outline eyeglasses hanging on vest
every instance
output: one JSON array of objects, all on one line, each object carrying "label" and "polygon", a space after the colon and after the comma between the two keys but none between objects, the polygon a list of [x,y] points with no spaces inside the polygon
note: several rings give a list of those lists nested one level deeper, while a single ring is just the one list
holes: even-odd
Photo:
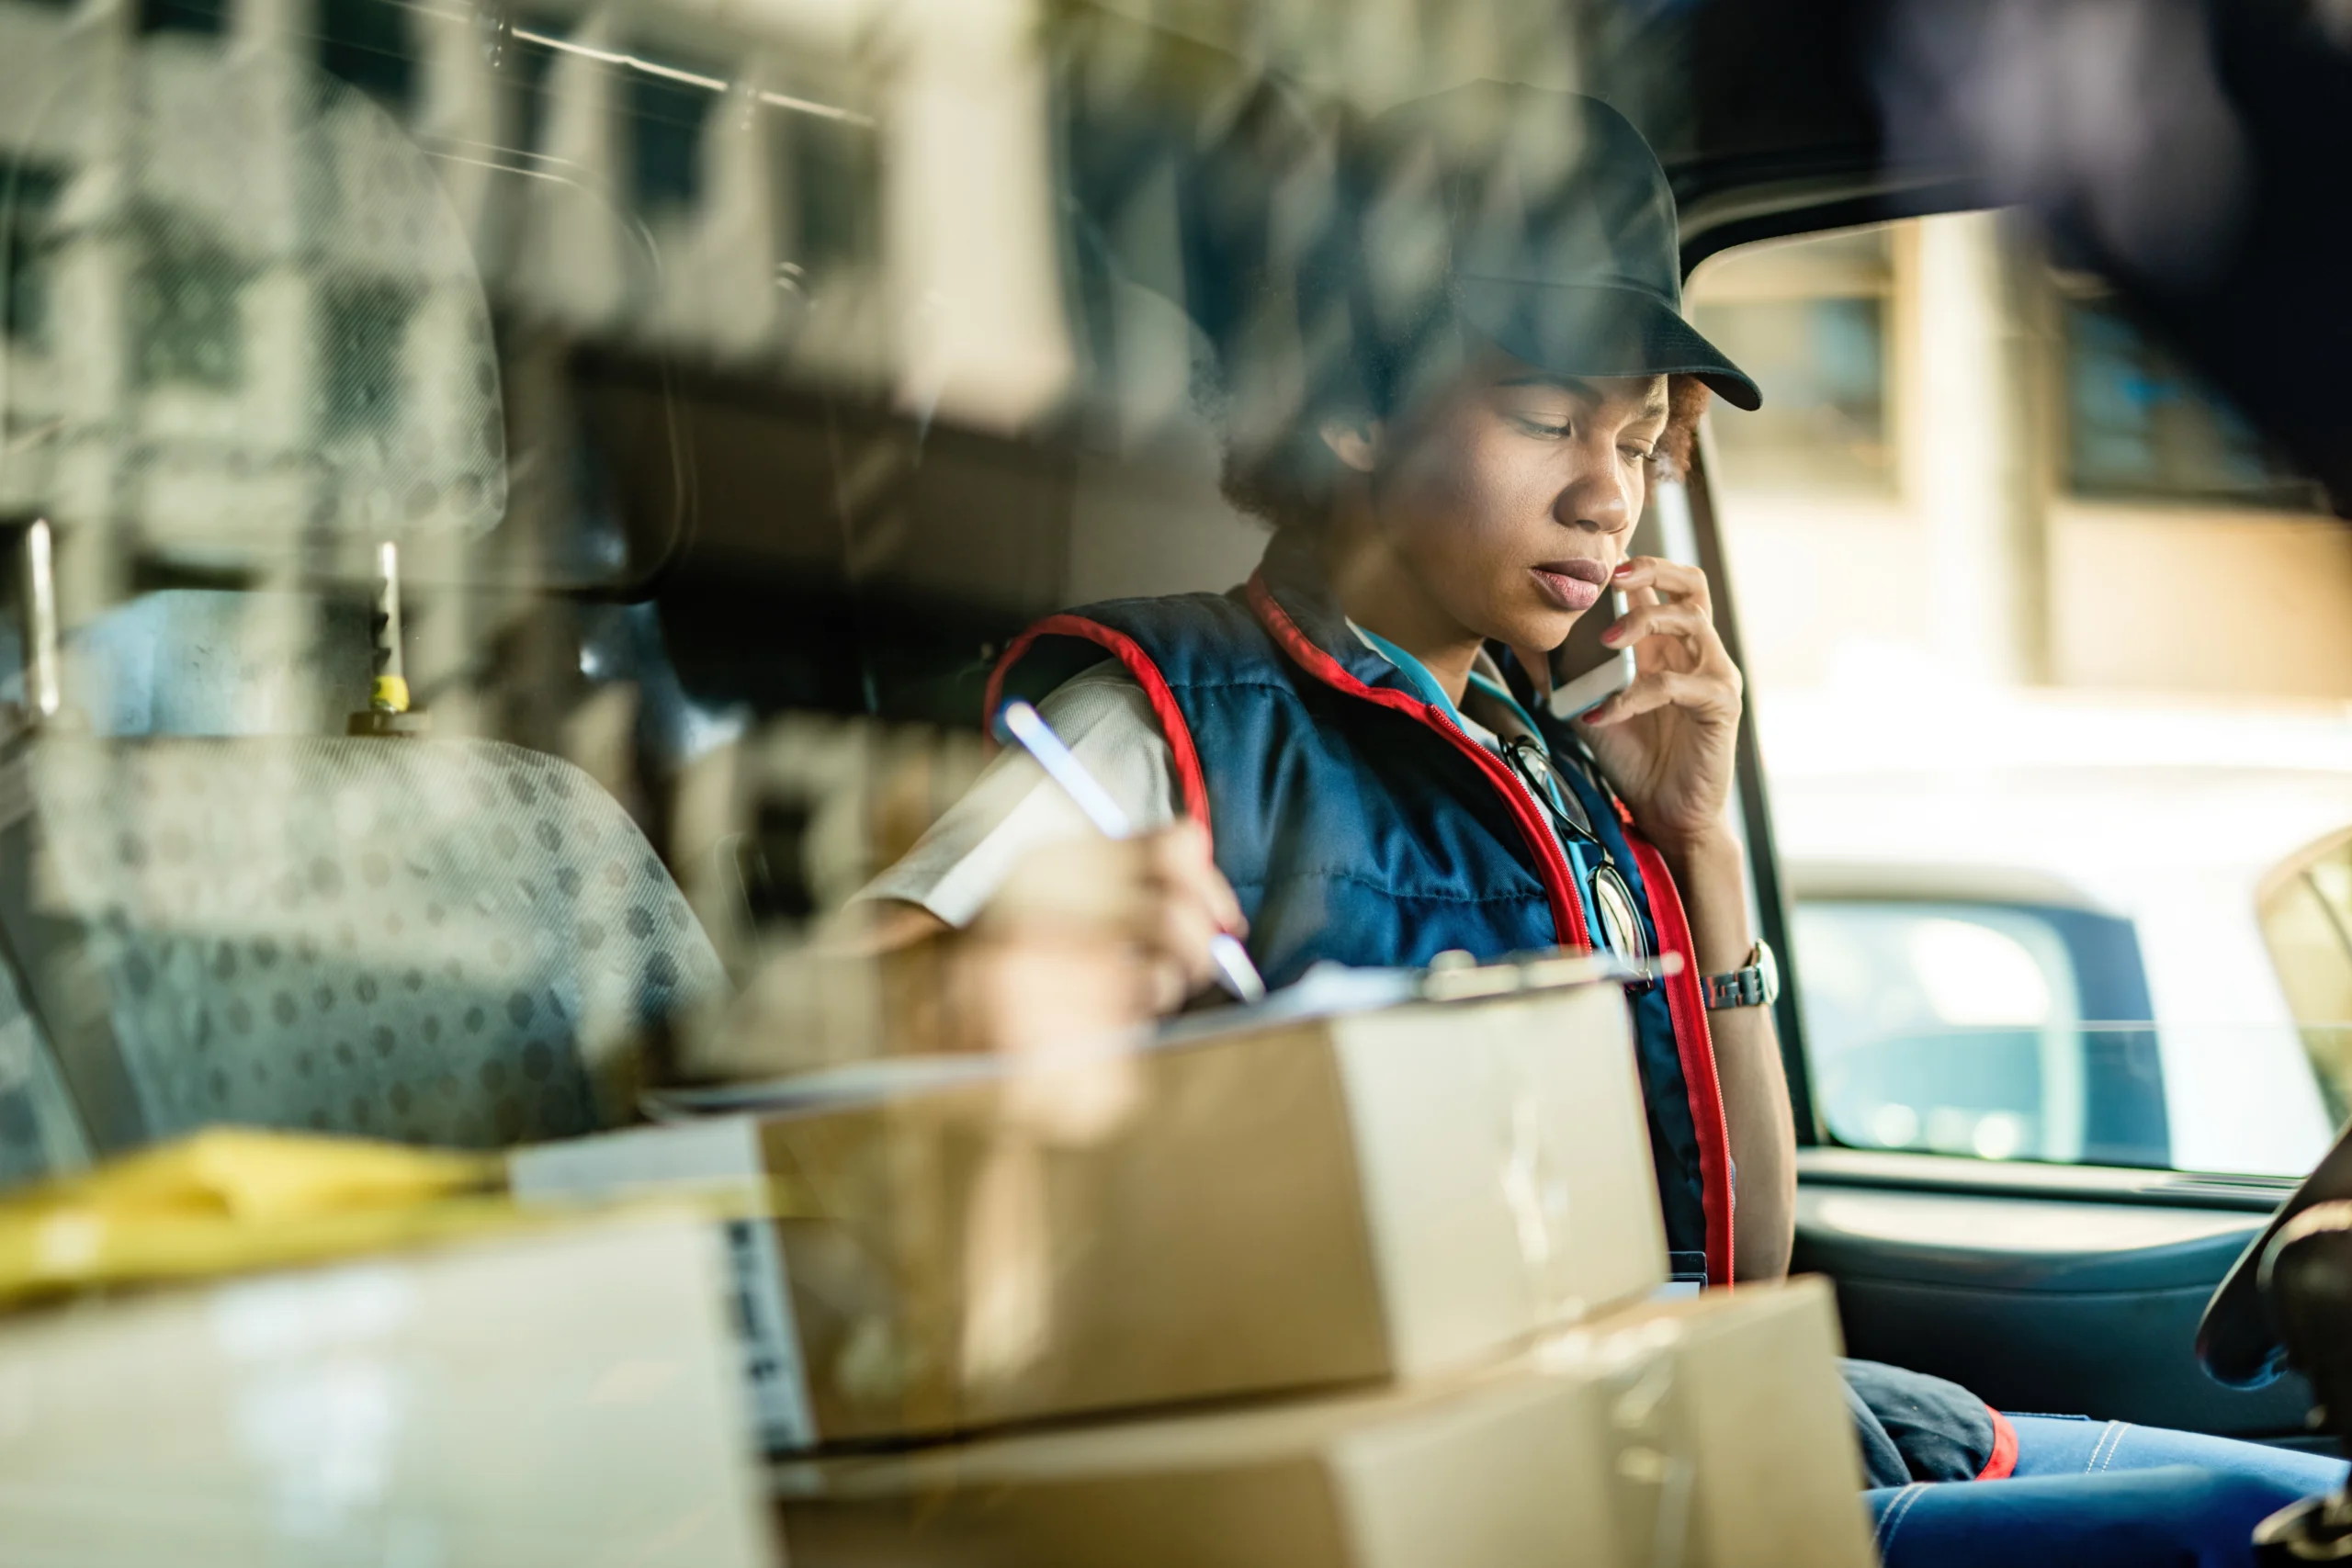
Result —
[{"label": "eyeglasses hanging on vest", "polygon": [[1539,740],[1521,735],[1504,743],[1505,758],[1546,810],[1574,869],[1600,938],[1610,952],[1630,961],[1647,964],[1654,954],[1632,890],[1603,841],[1597,836],[1577,793],[1560,777],[1547,750]]}]

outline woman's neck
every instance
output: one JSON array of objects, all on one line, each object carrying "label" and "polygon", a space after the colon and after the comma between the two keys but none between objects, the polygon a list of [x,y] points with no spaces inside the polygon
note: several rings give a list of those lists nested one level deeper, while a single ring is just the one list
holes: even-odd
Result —
[{"label": "woman's neck", "polygon": [[1344,613],[1355,623],[1393,643],[1419,660],[1453,702],[1460,704],[1483,639],[1446,614],[1379,531],[1363,525],[1370,520],[1343,514],[1335,518],[1326,548],[1327,576]]}]

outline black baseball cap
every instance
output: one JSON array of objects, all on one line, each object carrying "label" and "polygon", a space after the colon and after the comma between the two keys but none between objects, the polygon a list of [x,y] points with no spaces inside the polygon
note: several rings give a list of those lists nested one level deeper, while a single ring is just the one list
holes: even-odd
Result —
[{"label": "black baseball cap", "polygon": [[1761,405],[1757,383],[1683,319],[1675,202],[1663,169],[1642,134],[1619,112],[1593,97],[1513,84],[1479,82],[1397,106],[1369,123],[1360,149],[1364,257],[1373,300],[1407,301],[1442,286],[1463,322],[1516,357],[1546,371],[1580,378],[1688,374],[1744,411]]}]

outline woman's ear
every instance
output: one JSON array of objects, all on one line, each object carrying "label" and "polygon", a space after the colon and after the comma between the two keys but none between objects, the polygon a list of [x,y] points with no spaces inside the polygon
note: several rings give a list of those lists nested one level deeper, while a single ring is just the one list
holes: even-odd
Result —
[{"label": "woman's ear", "polygon": [[1334,419],[1324,422],[1319,430],[1321,439],[1341,464],[1359,472],[1368,474],[1375,469],[1383,432],[1381,423],[1376,420],[1358,422]]}]

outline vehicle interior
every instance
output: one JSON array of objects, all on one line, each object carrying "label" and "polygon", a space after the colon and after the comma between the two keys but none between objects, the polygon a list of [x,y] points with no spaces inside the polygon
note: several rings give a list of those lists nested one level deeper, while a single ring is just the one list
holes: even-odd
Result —
[{"label": "vehicle interior", "polygon": [[[2065,1412],[2323,1449],[2300,1377],[2230,1387],[2199,1362],[2207,1303],[2330,1145],[2352,1099],[2352,500],[2351,299],[2316,285],[2343,252],[2351,55],[2327,6],[2108,7],[2154,30],[2068,53],[2033,29],[2093,11],[1838,0],[1401,7],[1385,51],[1341,7],[1064,0],[1049,6],[891,7],[480,6],[326,0],[296,22],[247,0],[138,0],[107,24],[52,0],[0,0],[1,513],[12,595],[0,832],[0,1176],[21,1182],[230,1121],[487,1150],[631,1123],[645,1091],[710,1081],[730,999],[908,848],[980,770],[988,669],[1023,626],[1071,604],[1238,583],[1267,536],[1220,497],[1204,364],[1261,323],[1235,258],[1274,255],[1339,124],[1452,81],[1519,73],[1603,95],[1651,138],[1674,184],[1692,315],[1758,369],[1766,412],[1717,410],[1645,536],[1723,583],[1717,619],[1749,679],[1736,799],[1802,1146],[1796,1269],[1833,1279],[1849,1353],[1951,1377],[2001,1410]],[[2238,200],[2222,260],[2146,243],[2193,228],[2145,187],[2207,153],[2216,116]],[[2112,64],[2182,39],[2196,92]],[[1953,604],[1920,587],[1937,573],[1997,587]],[[980,85],[926,99],[951,68]]]}]

